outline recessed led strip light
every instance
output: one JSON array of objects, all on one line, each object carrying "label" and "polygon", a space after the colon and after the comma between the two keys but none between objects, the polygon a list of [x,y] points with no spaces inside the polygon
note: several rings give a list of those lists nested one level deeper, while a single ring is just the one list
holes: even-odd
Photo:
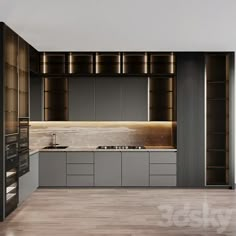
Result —
[{"label": "recessed led strip light", "polygon": [[99,73],[99,69],[98,60],[99,57],[97,52],[96,54],[96,58],[95,65],[95,72],[96,74]]},{"label": "recessed led strip light", "polygon": [[170,68],[170,72],[173,73],[174,73],[174,54],[172,51],[170,58],[170,63],[171,61]]},{"label": "recessed led strip light", "polygon": [[147,53],[145,53],[144,58],[144,73],[148,73],[148,60]]},{"label": "recessed led strip light", "polygon": [[73,72],[73,67],[72,63],[73,63],[72,53],[70,53],[69,56],[69,73],[72,74]]},{"label": "recessed led strip light", "polygon": [[43,53],[43,73],[46,73],[46,55],[47,54]]}]

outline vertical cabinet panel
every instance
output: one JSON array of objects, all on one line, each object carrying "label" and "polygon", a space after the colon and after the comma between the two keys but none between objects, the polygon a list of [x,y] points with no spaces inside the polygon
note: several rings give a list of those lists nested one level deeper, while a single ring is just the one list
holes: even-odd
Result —
[{"label": "vertical cabinet panel", "polygon": [[122,120],[127,121],[147,121],[148,119],[148,94],[147,96],[148,90],[148,79],[146,78],[123,78],[122,81],[121,99],[122,115]]},{"label": "vertical cabinet panel", "polygon": [[95,120],[95,79],[93,78],[70,78],[69,81],[69,120],[72,121],[91,121]]},{"label": "vertical cabinet panel", "polygon": [[108,151],[104,152],[95,152],[95,186],[121,186],[121,152],[111,152]]},{"label": "vertical cabinet panel", "polygon": [[204,95],[204,70],[205,66],[204,55],[203,53],[179,53],[177,56],[177,146],[178,150],[177,155],[177,166],[178,170],[177,177],[178,186],[183,187],[200,187],[204,186],[204,171],[205,161],[204,154],[205,156],[204,147]]},{"label": "vertical cabinet panel", "polygon": [[147,152],[122,152],[122,186],[149,186],[149,153]]},{"label": "vertical cabinet panel", "polygon": [[44,186],[66,186],[66,152],[42,152],[40,153],[39,166],[39,186],[43,187]]},{"label": "vertical cabinet panel", "polygon": [[95,81],[95,116],[97,121],[120,121],[121,119],[121,79],[119,78],[97,78]]}]

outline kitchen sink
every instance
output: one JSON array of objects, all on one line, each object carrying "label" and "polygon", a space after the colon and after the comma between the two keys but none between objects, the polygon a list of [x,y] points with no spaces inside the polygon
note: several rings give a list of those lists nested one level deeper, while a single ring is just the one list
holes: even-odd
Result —
[{"label": "kitchen sink", "polygon": [[67,146],[47,146],[42,149],[65,149],[69,147]]}]

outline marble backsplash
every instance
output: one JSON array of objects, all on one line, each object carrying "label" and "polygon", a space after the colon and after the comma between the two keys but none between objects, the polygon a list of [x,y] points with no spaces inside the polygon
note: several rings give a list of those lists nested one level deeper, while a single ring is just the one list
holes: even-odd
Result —
[{"label": "marble backsplash", "polygon": [[175,146],[175,123],[171,122],[30,122],[30,147],[32,148],[48,146],[52,143],[52,134],[56,132],[57,139],[57,143],[61,145],[81,147],[87,147],[103,145],[139,145],[150,146],[171,147]]}]

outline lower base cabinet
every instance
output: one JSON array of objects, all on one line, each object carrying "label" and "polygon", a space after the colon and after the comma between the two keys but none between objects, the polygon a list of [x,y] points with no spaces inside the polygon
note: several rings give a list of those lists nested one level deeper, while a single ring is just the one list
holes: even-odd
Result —
[{"label": "lower base cabinet", "polygon": [[39,153],[36,153],[32,155],[30,155],[30,160],[29,158],[30,164],[30,171],[26,174],[20,177],[19,180],[19,203],[21,203],[25,200],[38,188],[39,184]]},{"label": "lower base cabinet", "polygon": [[66,185],[66,152],[56,151],[52,151],[50,152],[40,152],[39,169],[39,186],[42,187],[65,187]]},{"label": "lower base cabinet", "polygon": [[103,152],[95,152],[95,159],[94,157],[95,165],[95,186],[121,186],[121,152],[113,152],[105,151]]},{"label": "lower base cabinet", "polygon": [[122,186],[149,186],[149,152],[135,152],[131,151],[133,152],[122,152]]}]

